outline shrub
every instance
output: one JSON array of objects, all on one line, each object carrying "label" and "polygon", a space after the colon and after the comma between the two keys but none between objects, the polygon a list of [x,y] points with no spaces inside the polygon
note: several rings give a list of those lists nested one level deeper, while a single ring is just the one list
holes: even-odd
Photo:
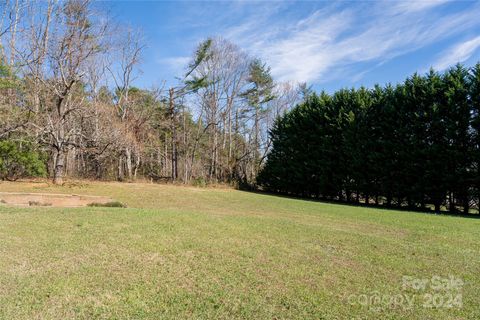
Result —
[{"label": "shrub", "polygon": [[111,207],[124,208],[128,207],[126,205],[118,201],[111,201],[113,202],[99,203],[94,202],[87,205],[90,207]]},{"label": "shrub", "polygon": [[257,185],[254,183],[247,181],[249,180],[244,179],[240,179],[238,182],[237,187],[239,190],[248,191],[254,191],[258,189]]},{"label": "shrub", "polygon": [[10,140],[0,141],[0,179],[5,180],[14,181],[22,177],[45,176],[46,172],[45,164],[42,160],[38,151],[35,149],[33,144],[28,142],[21,142]]},{"label": "shrub", "polygon": [[192,183],[192,186],[199,187],[206,187],[207,185],[207,183],[205,179],[201,177],[193,179],[191,183]]},{"label": "shrub", "polygon": [[50,206],[53,204],[49,203],[44,203],[36,201],[29,201],[29,206]]}]

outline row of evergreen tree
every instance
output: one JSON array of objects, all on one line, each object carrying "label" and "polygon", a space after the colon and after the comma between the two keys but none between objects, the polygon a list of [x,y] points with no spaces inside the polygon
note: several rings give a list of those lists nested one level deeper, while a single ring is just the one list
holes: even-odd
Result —
[{"label": "row of evergreen tree", "polygon": [[271,131],[272,147],[265,165],[258,178],[258,183],[265,190],[299,196],[350,202],[402,207],[414,209],[470,213],[478,212],[480,188],[480,62],[473,69],[458,65],[441,74],[432,70],[424,75],[415,74],[396,86],[376,86],[372,89],[342,89],[331,95],[324,92],[312,95],[278,120]]}]

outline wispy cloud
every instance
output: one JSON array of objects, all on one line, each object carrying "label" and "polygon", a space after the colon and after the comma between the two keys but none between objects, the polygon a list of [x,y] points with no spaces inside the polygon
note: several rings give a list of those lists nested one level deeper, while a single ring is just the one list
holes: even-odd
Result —
[{"label": "wispy cloud", "polygon": [[419,0],[415,1],[400,1],[390,2],[391,8],[396,11],[401,12],[416,12],[432,8],[453,1],[451,0]]},{"label": "wispy cloud", "polygon": [[463,62],[469,59],[480,47],[480,35],[470,40],[458,43],[446,50],[438,60],[434,63],[433,68],[440,70],[444,70],[456,63]]},{"label": "wispy cloud", "polygon": [[[346,66],[356,63],[374,62],[378,64],[458,34],[480,24],[480,5],[472,4],[467,10],[447,13],[438,11],[447,1],[431,1],[390,3],[369,3],[368,7],[364,6],[344,7],[334,4],[313,12],[298,20],[288,21],[267,15],[255,15],[226,31],[226,37],[238,43],[252,53],[261,57],[271,65],[274,76],[280,80],[316,82],[324,82],[340,77],[354,77],[354,74],[345,74]],[[457,50],[457,56],[467,55],[479,45],[474,41]]]},{"label": "wispy cloud", "polygon": [[158,63],[166,68],[175,74],[175,76],[180,76],[181,74],[185,69],[191,58],[186,56],[180,56],[178,57],[170,57],[157,59],[157,63]]}]

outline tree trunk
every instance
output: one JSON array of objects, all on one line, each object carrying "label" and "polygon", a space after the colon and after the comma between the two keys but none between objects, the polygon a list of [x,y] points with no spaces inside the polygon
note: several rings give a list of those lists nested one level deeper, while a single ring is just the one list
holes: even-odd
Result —
[{"label": "tree trunk", "polygon": [[[5,18],[7,14],[7,10],[9,7],[9,1],[7,0],[5,0],[3,5],[4,7],[1,20],[0,23],[0,32],[5,32],[5,34],[7,30],[4,31],[3,28]],[[6,57],[4,51],[4,46],[2,45],[0,45],[0,58],[3,58],[3,61],[0,61],[4,64],[7,64]]]},{"label": "tree trunk", "polygon": [[231,166],[232,152],[232,113],[231,108],[229,108],[228,117],[228,151],[227,162],[229,173],[228,171],[229,179],[232,179],[232,175],[233,169]]},{"label": "tree trunk", "polygon": [[463,202],[463,212],[464,214],[468,214],[469,212],[470,206],[469,202],[468,197],[466,197]]},{"label": "tree trunk", "polygon": [[12,67],[15,61],[15,55],[16,35],[18,22],[19,16],[19,1],[17,0],[15,2],[14,16],[13,20],[14,20],[11,33],[10,46],[10,64]]},{"label": "tree trunk", "polygon": [[422,197],[421,204],[421,210],[425,210],[426,208],[426,202],[424,197]]},{"label": "tree trunk", "polygon": [[211,157],[210,162],[209,179],[212,181],[216,181],[217,175],[217,152],[218,138],[216,121],[216,117],[214,116],[213,115],[210,121],[211,125],[210,127],[211,129]]},{"label": "tree trunk", "polygon": [[128,148],[125,148],[125,157],[127,173],[127,179],[132,179],[133,174],[132,171],[132,153],[130,147],[126,147]]},{"label": "tree trunk", "polygon": [[176,125],[175,120],[174,97],[174,89],[170,87],[169,92],[169,105],[171,120],[171,147],[172,151],[171,160],[171,175],[172,181],[176,180],[178,176],[178,169],[177,148],[176,144],[177,138]]},{"label": "tree trunk", "polygon": [[348,189],[346,189],[345,192],[345,198],[347,203],[349,203],[351,200],[351,191]]},{"label": "tree trunk", "polygon": [[183,138],[184,158],[184,165],[183,180],[184,184],[188,184],[188,159],[189,155],[188,154],[188,150],[186,122],[186,118],[185,105],[183,108]]},{"label": "tree trunk", "polygon": [[58,150],[56,157],[53,182],[54,184],[59,185],[63,184],[63,175],[65,163],[65,152],[62,150]]},{"label": "tree trunk", "polygon": [[258,107],[255,107],[255,111],[254,128],[255,132],[254,133],[254,148],[253,152],[254,156],[253,165],[253,174],[252,181],[255,179],[258,173],[259,159],[259,116]]},{"label": "tree trunk", "polygon": [[453,192],[450,192],[449,195],[449,210],[451,213],[455,213],[456,209],[455,211],[455,203],[454,199]]},{"label": "tree trunk", "polygon": [[138,169],[140,166],[141,160],[141,156],[139,152],[136,152],[135,155],[135,161],[133,174],[133,178],[136,179],[137,175]]},{"label": "tree trunk", "polygon": [[168,166],[168,141],[167,134],[165,134],[164,137],[164,149],[163,162],[162,171],[162,175],[166,177],[168,174],[169,169]]},{"label": "tree trunk", "polygon": [[123,154],[120,154],[118,158],[118,175],[117,179],[120,181],[123,181],[124,179],[123,162]]}]

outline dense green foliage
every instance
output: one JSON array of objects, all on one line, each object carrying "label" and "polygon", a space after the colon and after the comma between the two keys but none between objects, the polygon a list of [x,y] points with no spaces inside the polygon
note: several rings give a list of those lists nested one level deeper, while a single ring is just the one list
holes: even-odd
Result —
[{"label": "dense green foliage", "polygon": [[424,76],[416,74],[397,86],[376,87],[370,90],[364,88],[338,91],[331,96],[325,93],[313,94],[302,103],[277,121],[271,132],[273,146],[265,166],[257,180],[266,190],[301,196],[343,201],[350,201],[409,207],[413,209],[425,209],[432,208],[439,212],[443,207],[452,212],[462,210],[467,214],[473,207],[478,208],[480,185],[479,173],[480,147],[480,63],[468,70],[460,64],[441,75],[433,70]]},{"label": "dense green foliage", "polygon": [[31,143],[23,142],[23,143],[11,140],[0,141],[0,180],[8,180],[12,181],[22,177],[39,176],[44,176],[46,173],[46,169],[44,163],[39,154]]}]

